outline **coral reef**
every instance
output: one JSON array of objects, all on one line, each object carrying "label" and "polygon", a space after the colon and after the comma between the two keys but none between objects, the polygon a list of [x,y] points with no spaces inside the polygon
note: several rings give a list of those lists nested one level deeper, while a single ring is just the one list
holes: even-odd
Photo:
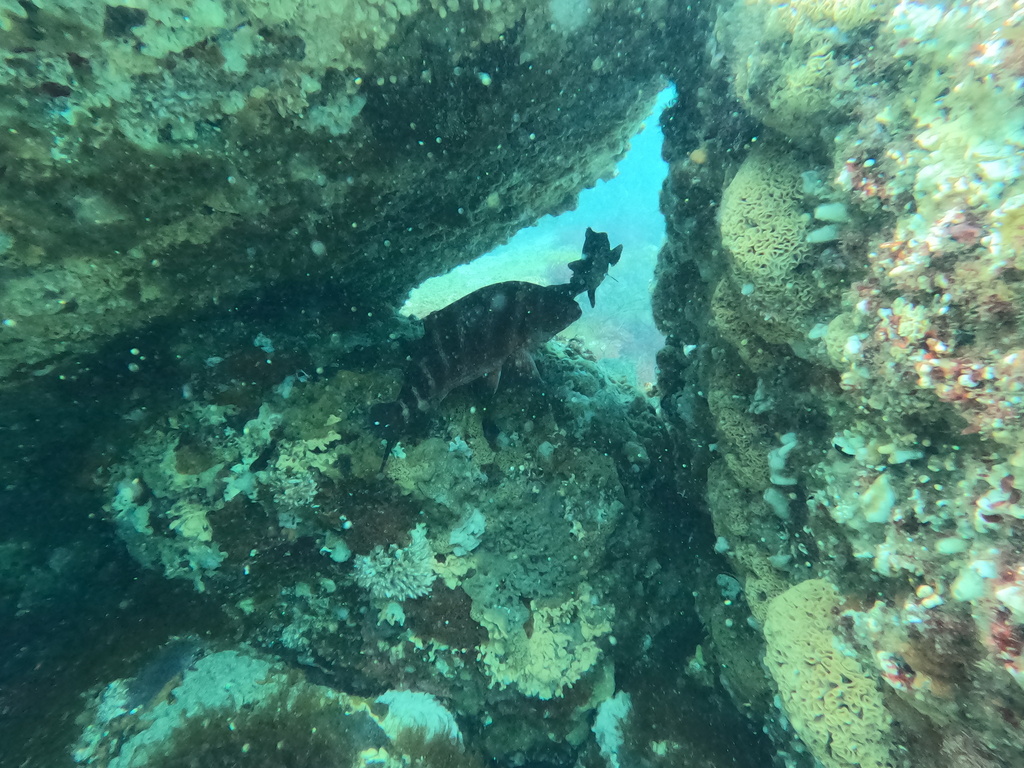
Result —
[{"label": "coral reef", "polygon": [[[331,374],[286,377],[248,387],[240,400],[231,363],[206,364],[210,350],[194,345],[189,354],[200,365],[188,387],[190,398],[154,419],[137,422],[131,448],[108,467],[106,515],[138,562],[219,601],[226,627],[293,662],[315,666],[336,683],[359,693],[406,686],[443,696],[451,710],[479,726],[492,706],[518,712],[536,702],[551,702],[550,727],[585,735],[588,716],[613,689],[618,628],[634,620],[635,574],[647,567],[655,515],[665,503],[656,473],[669,447],[651,404],[630,385],[615,380],[573,347],[553,342],[537,358],[543,388],[528,380],[503,384],[502,396],[492,401],[464,388],[444,399],[433,418],[403,438],[381,473],[382,442],[371,430],[371,406],[391,400],[399,383],[400,341],[386,337],[384,327],[363,330],[353,347],[337,339],[313,345],[311,357],[333,356]],[[525,722],[514,731],[518,750],[545,749],[546,739]],[[262,355],[273,362],[292,341],[281,336],[258,339]],[[392,352],[368,360],[363,344]]]},{"label": "coral reef", "polygon": [[[635,766],[694,765],[902,768],[1020,766],[1024,697],[1024,185],[1024,7],[1017,1],[722,0],[716,3],[360,0],[338,3],[111,2],[92,6],[0,1],[0,154],[0,400],[11,419],[0,452],[10,532],[0,546],[0,624],[7,626],[0,713],[36,704],[35,683],[52,668],[65,673],[33,738],[52,752],[11,757],[19,764],[54,764],[79,692],[89,690],[72,753],[81,765],[228,764],[240,754],[271,764]],[[368,414],[395,399],[418,324],[393,311],[407,288],[490,247],[543,214],[572,206],[577,191],[609,171],[665,75],[680,93],[663,118],[668,176],[661,196],[668,229],[651,302],[665,339],[653,401],[565,335],[536,352],[537,378],[507,369],[496,394],[458,388],[402,435],[386,465]],[[81,630],[82,666],[40,649],[47,623]]]}]

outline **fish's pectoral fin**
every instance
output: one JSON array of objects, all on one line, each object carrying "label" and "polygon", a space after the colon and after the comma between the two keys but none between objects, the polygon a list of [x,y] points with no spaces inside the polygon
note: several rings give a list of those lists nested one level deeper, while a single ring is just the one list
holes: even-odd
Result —
[{"label": "fish's pectoral fin", "polygon": [[588,290],[587,294],[592,308],[596,306],[596,289],[592,289]]},{"label": "fish's pectoral fin", "polygon": [[511,365],[519,376],[535,380],[539,379],[540,375],[533,356],[526,348],[520,348],[511,355],[505,363]]},{"label": "fish's pectoral fin", "polygon": [[610,251],[609,261],[611,265],[616,265],[621,257],[622,247],[623,249],[622,243]]},{"label": "fish's pectoral fin", "polygon": [[483,374],[480,378],[481,387],[487,397],[493,397],[497,391],[500,383],[502,370],[502,366],[500,363],[497,367]]}]

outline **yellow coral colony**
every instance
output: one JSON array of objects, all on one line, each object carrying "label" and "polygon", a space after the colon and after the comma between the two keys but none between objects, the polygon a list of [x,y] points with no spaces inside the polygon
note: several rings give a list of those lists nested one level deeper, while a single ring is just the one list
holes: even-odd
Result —
[{"label": "yellow coral colony", "polygon": [[718,434],[722,442],[721,450],[729,469],[737,482],[747,490],[761,492],[770,485],[768,459],[770,447],[759,427],[750,414],[740,404],[746,402],[734,387],[722,376],[715,376],[709,388],[708,401]]},{"label": "yellow coral colony", "polygon": [[751,112],[766,125],[794,139],[814,139],[829,135],[828,125],[837,114],[834,100],[842,87],[835,78],[841,76],[842,66],[836,61],[843,56],[837,52],[849,38],[850,33],[885,19],[895,4],[894,0],[798,0],[782,3],[771,0],[742,0],[736,21],[725,23],[733,27],[731,35],[755,36],[760,41],[749,56],[736,56],[735,81],[737,94]]},{"label": "yellow coral colony", "polygon": [[589,585],[583,585],[577,597],[559,604],[541,605],[532,600],[532,632],[528,634],[520,627],[510,628],[493,619],[499,614],[492,612],[482,619],[491,639],[480,648],[480,658],[493,686],[503,688],[514,686],[527,696],[547,700],[561,696],[598,662],[601,653],[596,640],[611,631],[610,619],[613,612],[610,606],[600,606],[592,601]]},{"label": "yellow coral colony", "polygon": [[767,646],[765,662],[778,687],[785,710],[795,730],[817,760],[826,768],[884,768],[890,765],[890,717],[879,690],[856,658],[840,651],[833,630],[834,612],[839,606],[838,594],[830,583],[820,578],[803,582],[790,588],[769,603],[764,628]]},{"label": "yellow coral colony", "polygon": [[710,306],[715,325],[722,338],[736,350],[744,364],[753,372],[759,375],[772,371],[777,364],[777,356],[771,353],[758,335],[758,328],[744,312],[741,302],[743,298],[736,289],[730,276],[725,276],[719,280],[713,292]]},{"label": "yellow coral colony", "polygon": [[783,29],[792,35],[803,25],[810,25],[818,27],[834,26],[839,32],[850,32],[858,28],[885,18],[895,3],[890,0],[798,0],[794,2],[771,4],[766,25],[772,31]]},{"label": "yellow coral colony", "polygon": [[793,154],[767,141],[755,146],[723,193],[720,222],[722,241],[729,252],[736,281],[750,306],[759,315],[752,318],[765,341],[777,343],[793,340],[804,335],[800,320],[814,299],[814,287],[808,278],[797,273],[797,268],[809,259],[812,250],[806,239],[809,232],[808,218],[802,208],[803,200],[801,167]]}]

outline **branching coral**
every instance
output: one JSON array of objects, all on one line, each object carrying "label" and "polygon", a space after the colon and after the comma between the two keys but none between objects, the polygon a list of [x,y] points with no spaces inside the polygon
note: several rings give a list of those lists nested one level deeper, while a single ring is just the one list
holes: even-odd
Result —
[{"label": "branching coral", "polygon": [[385,601],[402,601],[428,594],[436,577],[433,567],[433,551],[427,539],[426,525],[420,524],[410,531],[411,543],[402,549],[392,543],[386,551],[380,544],[368,555],[361,555],[355,558],[354,569],[356,582],[375,599]]}]

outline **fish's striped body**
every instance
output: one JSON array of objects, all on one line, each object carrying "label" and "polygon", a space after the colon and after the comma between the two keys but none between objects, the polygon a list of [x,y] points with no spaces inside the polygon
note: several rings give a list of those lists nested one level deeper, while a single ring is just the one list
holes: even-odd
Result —
[{"label": "fish's striped body", "polygon": [[581,316],[580,308],[563,286],[541,286],[526,282],[510,281],[484,287],[429,315],[424,320],[424,335],[414,356],[399,399],[424,412],[436,407],[451,390],[485,376],[498,377],[505,362],[550,339]]},{"label": "fish's striped body", "polygon": [[594,291],[606,275],[609,264],[617,262],[621,246],[612,251],[608,247],[608,238],[588,229],[584,260],[573,263],[573,277],[568,284],[546,286],[520,281],[508,281],[483,287],[428,315],[423,322],[425,335],[417,341],[404,376],[403,385],[395,401],[373,405],[370,415],[374,429],[388,441],[381,467],[382,471],[398,437],[421,416],[435,409],[453,389],[483,378],[496,390],[503,367],[510,362],[534,367],[529,350],[548,341],[583,315],[575,297],[586,290],[593,300]]}]

